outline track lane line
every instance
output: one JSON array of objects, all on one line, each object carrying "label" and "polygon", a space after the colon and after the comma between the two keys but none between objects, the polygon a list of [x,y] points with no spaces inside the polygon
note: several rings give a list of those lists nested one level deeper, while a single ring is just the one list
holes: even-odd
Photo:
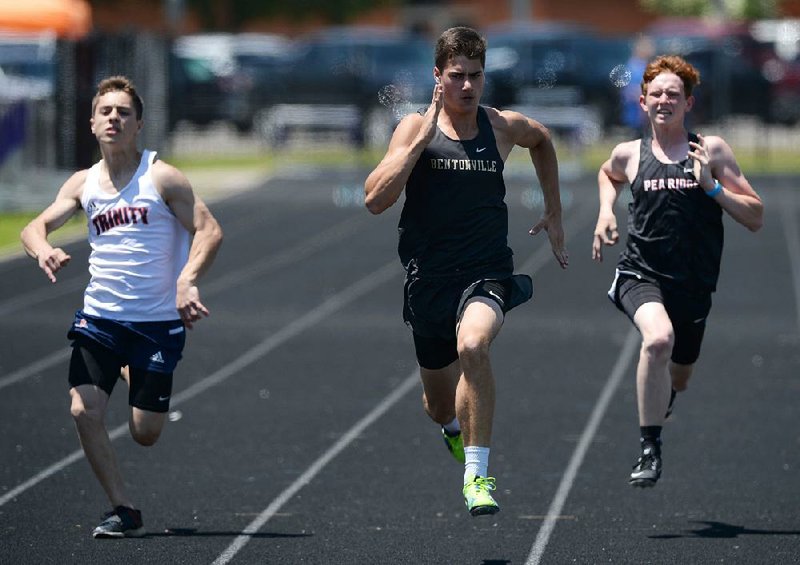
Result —
[{"label": "track lane line", "polygon": [[797,208],[793,198],[790,203],[785,203],[780,207],[781,215],[781,222],[783,226],[791,268],[795,301],[795,310],[797,318],[797,329],[800,330],[800,232],[798,225],[796,214]]},{"label": "track lane line", "polygon": [[212,565],[224,565],[230,562],[236,555],[265,524],[298,492],[309,483],[338,455],[362,434],[364,430],[370,426],[390,409],[410,391],[420,385],[419,370],[415,370],[407,377],[371,411],[353,426],[331,447],[327,450],[316,460],[287,488],[266,507],[220,555]]},{"label": "track lane line", "polygon": [[537,536],[526,561],[526,565],[539,565],[555,525],[556,521],[562,510],[584,458],[609,405],[610,401],[627,371],[635,355],[639,341],[638,332],[635,328],[631,328],[628,333],[623,347],[579,440],[548,510],[546,517],[538,532]]}]

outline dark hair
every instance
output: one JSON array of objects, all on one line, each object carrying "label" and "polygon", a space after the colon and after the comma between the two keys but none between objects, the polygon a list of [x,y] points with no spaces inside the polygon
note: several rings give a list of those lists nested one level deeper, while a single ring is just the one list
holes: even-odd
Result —
[{"label": "dark hair", "polygon": [[696,68],[681,57],[676,55],[661,55],[652,60],[647,66],[644,72],[641,86],[643,95],[647,93],[647,85],[657,76],[662,73],[666,72],[675,74],[682,80],[684,87],[684,92],[687,97],[691,95],[694,87],[700,84],[700,73]]},{"label": "dark hair", "polygon": [[441,71],[449,61],[458,56],[464,56],[470,59],[479,59],[482,67],[484,67],[486,54],[487,42],[478,32],[471,28],[463,26],[457,26],[449,29],[442,33],[437,42],[435,52],[435,63],[437,68]]},{"label": "dark hair", "polygon": [[138,94],[132,81],[124,76],[119,75],[106,78],[99,82],[96,93],[92,101],[92,115],[94,115],[98,100],[101,96],[109,92],[121,91],[126,93],[131,96],[136,114],[137,120],[141,120],[143,115],[143,102],[141,98]]}]

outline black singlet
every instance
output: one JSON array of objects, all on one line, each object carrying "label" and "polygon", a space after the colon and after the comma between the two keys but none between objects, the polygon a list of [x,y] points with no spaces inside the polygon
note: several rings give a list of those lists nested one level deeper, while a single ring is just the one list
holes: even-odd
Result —
[{"label": "black singlet", "polygon": [[[715,291],[719,273],[724,238],[721,207],[711,198],[706,195],[692,173],[692,160],[688,158],[678,163],[662,163],[652,154],[652,138],[647,136],[641,140],[639,170],[631,186],[633,201],[629,204],[628,234],[626,247],[621,254],[618,267],[621,272],[630,272],[674,290],[696,294]],[[689,141],[697,141],[696,134],[689,133]]]},{"label": "black singlet", "polygon": [[512,250],[507,245],[508,223],[507,207],[504,201],[506,190],[503,178],[504,162],[499,153],[491,124],[485,109],[479,106],[477,117],[479,134],[471,140],[454,140],[449,138],[437,127],[434,137],[423,152],[412,171],[405,189],[406,198],[399,224],[399,256],[406,270],[416,276],[446,276],[488,272],[510,276],[513,270]]}]

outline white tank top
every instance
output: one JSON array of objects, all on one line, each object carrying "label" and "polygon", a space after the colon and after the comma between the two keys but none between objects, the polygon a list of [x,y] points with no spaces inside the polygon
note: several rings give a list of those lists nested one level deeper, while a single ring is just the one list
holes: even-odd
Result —
[{"label": "white tank top", "polygon": [[151,172],[156,152],[144,150],[138,169],[128,185],[115,194],[104,193],[99,187],[100,162],[93,165],[89,171],[81,198],[81,203],[87,215],[88,237],[91,248],[89,267],[91,278],[84,295],[84,312],[90,315],[122,321],[166,321],[180,318],[176,307],[176,280],[188,257],[190,235],[162,199],[153,182]]}]

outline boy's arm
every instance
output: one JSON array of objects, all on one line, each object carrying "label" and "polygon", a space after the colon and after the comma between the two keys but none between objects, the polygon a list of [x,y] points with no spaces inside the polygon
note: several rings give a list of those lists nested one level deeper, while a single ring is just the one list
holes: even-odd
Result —
[{"label": "boy's arm", "polygon": [[528,232],[535,236],[543,230],[547,233],[553,253],[560,266],[565,269],[568,265],[569,260],[562,223],[562,209],[559,184],[557,155],[548,129],[537,121],[517,112],[505,111],[499,113],[500,121],[495,120],[494,124],[507,131],[502,134],[513,144],[527,149],[543,194],[544,210],[541,218]]},{"label": "boy's arm", "polygon": [[365,180],[365,205],[372,214],[380,214],[394,204],[400,196],[417,161],[435,134],[439,113],[442,107],[441,86],[437,84],[434,88],[432,101],[424,116],[412,113],[401,120],[392,136],[388,149],[383,159]]},{"label": "boy's arm", "polygon": [[626,142],[615,147],[612,151],[610,158],[602,164],[598,173],[598,187],[599,207],[598,218],[594,233],[592,249],[592,258],[601,263],[603,259],[602,250],[604,245],[611,246],[615,245],[619,239],[618,227],[616,217],[614,213],[614,206],[621,190],[628,181],[626,171],[631,155],[631,142]]},{"label": "boy's arm", "polygon": [[69,263],[71,258],[62,248],[54,248],[48,241],[48,235],[62,226],[81,208],[80,198],[88,171],[84,170],[72,175],[61,187],[54,201],[25,227],[20,234],[21,241],[27,254],[38,262],[39,266],[53,283],[57,281],[55,274]]},{"label": "boy's arm", "polygon": [[690,143],[691,147],[689,155],[695,159],[696,176],[703,190],[708,194],[737,222],[754,232],[763,226],[763,204],[759,196],[751,186],[741,171],[731,148],[722,138],[714,136],[705,137],[698,135],[700,143]]},{"label": "boy's arm", "polygon": [[196,281],[210,268],[221,245],[223,237],[222,229],[203,201],[196,196],[188,180],[179,170],[159,160],[154,167],[154,177],[164,199],[179,221],[193,237],[188,259],[176,282],[177,288],[176,306],[181,318],[190,330],[194,323],[204,316],[209,316],[209,310],[201,303]]}]

